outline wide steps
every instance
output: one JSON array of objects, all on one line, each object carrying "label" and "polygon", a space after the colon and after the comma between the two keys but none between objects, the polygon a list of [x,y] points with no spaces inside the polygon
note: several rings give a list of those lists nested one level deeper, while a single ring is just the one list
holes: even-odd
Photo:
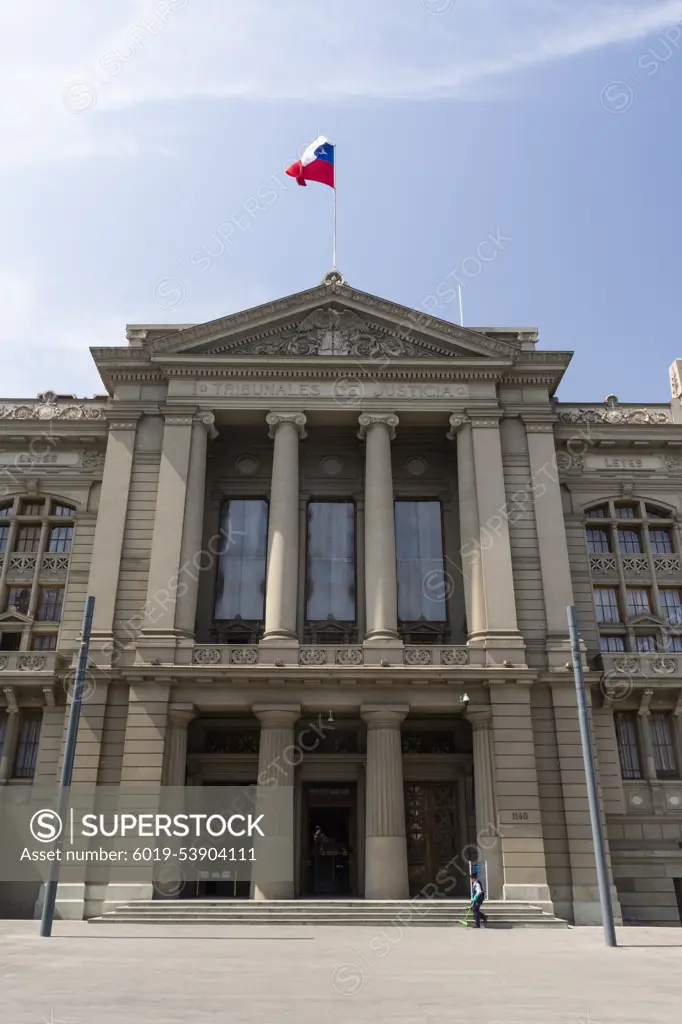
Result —
[{"label": "wide steps", "polygon": [[[227,900],[168,900],[138,901],[119,905],[100,916],[90,919],[91,923],[216,924],[310,926],[337,925],[412,927],[417,926],[454,927],[466,915],[469,905],[467,901],[416,901],[326,900],[260,901]],[[530,903],[499,901],[490,901],[484,905],[491,927],[567,927],[567,923],[547,913]]]}]

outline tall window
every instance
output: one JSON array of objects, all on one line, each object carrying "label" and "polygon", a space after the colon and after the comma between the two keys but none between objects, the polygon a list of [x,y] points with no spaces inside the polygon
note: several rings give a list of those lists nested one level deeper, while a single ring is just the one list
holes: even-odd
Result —
[{"label": "tall window", "polygon": [[23,710],[19,712],[20,717],[19,728],[19,736],[12,774],[14,778],[30,779],[34,777],[40,737],[42,714],[40,710]]},{"label": "tall window", "polygon": [[589,553],[609,553],[611,549],[609,534],[608,529],[596,528],[587,528],[586,536]]},{"label": "tall window", "polygon": [[673,625],[682,625],[682,603],[680,590],[676,588],[660,588],[659,592],[662,612],[664,617]]},{"label": "tall window", "polygon": [[356,617],[355,574],[355,505],[351,502],[321,502],[316,501],[308,503],[307,583],[307,598],[306,617],[308,621],[322,621],[330,618],[338,622],[354,622]]},{"label": "tall window", "polygon": [[445,571],[443,553],[441,506],[439,501],[395,501],[395,511],[398,601],[398,617],[401,622],[415,622],[422,619],[428,622],[445,622],[447,618],[445,594]]},{"label": "tall window", "polygon": [[616,653],[625,651],[625,646],[624,637],[620,636],[602,635],[600,638],[600,650],[603,652]]},{"label": "tall window", "polygon": [[649,528],[649,536],[651,549],[653,554],[667,554],[673,552],[673,547],[671,533],[668,529]]},{"label": "tall window", "polygon": [[39,548],[41,530],[41,526],[21,526],[18,530],[14,549],[16,552],[27,553],[37,552]]},{"label": "tall window", "polygon": [[594,592],[596,618],[599,623],[616,623],[621,621],[617,591],[611,588],[597,587]]},{"label": "tall window", "polygon": [[675,753],[673,737],[671,715],[666,712],[650,712],[650,727],[657,778],[662,779],[670,779],[679,777]]},{"label": "tall window", "polygon": [[637,712],[617,712],[614,716],[622,779],[642,779],[642,773],[639,752],[637,729]]},{"label": "tall window", "polygon": [[627,588],[627,603],[628,617],[632,618],[651,613],[651,607],[649,593],[646,588]]},{"label": "tall window", "polygon": [[618,535],[619,549],[622,553],[629,554],[633,554],[641,553],[642,550],[639,533],[636,529],[618,529]]},{"label": "tall window", "polygon": [[56,526],[51,528],[49,536],[48,546],[47,550],[52,553],[63,553],[70,552],[73,538],[73,527],[69,526]]},{"label": "tall window", "polygon": [[268,503],[261,499],[232,499],[225,505],[221,525],[221,537],[215,610],[215,618],[221,620],[233,620],[238,618],[259,622],[264,619],[264,604],[267,550]]},{"label": "tall window", "polygon": [[40,597],[37,610],[36,619],[42,621],[52,621],[56,622],[60,621],[64,591],[63,588],[49,587],[42,587],[40,591]]},{"label": "tall window", "polygon": [[6,552],[9,535],[9,526],[0,526],[0,552]]}]

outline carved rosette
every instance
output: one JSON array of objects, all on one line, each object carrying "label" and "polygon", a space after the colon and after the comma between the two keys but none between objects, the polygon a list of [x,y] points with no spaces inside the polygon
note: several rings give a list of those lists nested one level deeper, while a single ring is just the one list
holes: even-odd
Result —
[{"label": "carved rosette", "polygon": [[19,657],[18,662],[18,668],[22,671],[39,671],[43,669],[45,665],[45,659],[43,656],[35,655],[24,655]]},{"label": "carved rosette", "polygon": [[344,647],[337,650],[336,657],[337,664],[353,666],[362,665],[364,660],[362,648]]},{"label": "carved rosette", "polygon": [[421,647],[406,647],[404,651],[404,663],[409,666],[430,665],[432,662],[432,653],[429,648]]},{"label": "carved rosette", "polygon": [[218,648],[204,647],[195,648],[193,659],[194,663],[202,665],[218,664],[221,660],[221,653]]},{"label": "carved rosette", "polygon": [[676,661],[674,658],[662,656],[656,656],[651,659],[651,667],[653,672],[658,675],[671,674],[676,671]]},{"label": "carved rosette", "polygon": [[0,671],[6,669],[8,663],[8,659],[4,656],[0,656]]},{"label": "carved rosette", "polygon": [[614,667],[616,671],[625,674],[630,675],[639,673],[640,668],[640,664],[637,658],[630,656],[625,656],[614,659]]},{"label": "carved rosette", "polygon": [[299,663],[302,665],[322,665],[326,663],[327,659],[326,650],[319,648],[310,648],[302,647],[299,652]]},{"label": "carved rosette", "polygon": [[467,650],[461,649],[445,648],[441,654],[441,662],[443,665],[454,666],[459,666],[468,664],[469,657]]},{"label": "carved rosette", "polygon": [[242,665],[254,665],[258,663],[258,650],[254,647],[241,647],[233,650],[231,654],[231,660],[233,664]]}]

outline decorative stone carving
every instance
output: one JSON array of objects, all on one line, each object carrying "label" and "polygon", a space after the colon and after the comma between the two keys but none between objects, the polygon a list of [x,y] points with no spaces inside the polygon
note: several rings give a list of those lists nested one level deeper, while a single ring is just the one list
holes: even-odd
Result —
[{"label": "decorative stone carving", "polygon": [[55,392],[47,391],[38,395],[36,404],[24,404],[0,406],[0,419],[76,420],[100,420],[104,418],[104,409],[83,404],[75,404],[59,405]]},{"label": "decorative stone carving", "polygon": [[284,331],[271,338],[261,340],[241,349],[240,353],[259,355],[280,355],[297,357],[316,356],[353,356],[361,358],[394,357],[412,357],[428,355],[424,350],[406,341],[385,334],[349,310],[339,310],[331,308],[319,308],[311,312],[295,329]]},{"label": "decorative stone carving", "polygon": [[590,569],[593,574],[615,574],[617,571],[616,555],[590,554]]},{"label": "decorative stone carving", "polygon": [[446,436],[448,440],[454,440],[459,430],[464,426],[470,423],[470,420],[465,415],[456,413],[451,415],[449,418],[449,429]]},{"label": "decorative stone carving", "polygon": [[8,658],[5,656],[0,656],[0,671],[6,669],[8,662]]},{"label": "decorative stone carving", "polygon": [[638,575],[649,572],[649,561],[647,555],[628,555],[622,557],[623,570],[627,574],[631,574]]},{"label": "decorative stone carving", "polygon": [[468,651],[463,649],[447,648],[441,652],[441,663],[448,666],[463,665],[468,664]]},{"label": "decorative stone carving", "polygon": [[584,408],[561,410],[558,415],[559,423],[573,423],[619,425],[640,425],[670,422],[670,414],[666,411],[652,411],[645,408],[631,409],[620,408],[617,396],[611,394],[604,400],[605,409]]},{"label": "decorative stone carving", "polygon": [[676,661],[674,658],[657,655],[650,660],[651,668],[654,673],[659,675],[666,674],[670,674],[676,672]]},{"label": "decorative stone carving", "polygon": [[363,440],[368,428],[376,424],[384,425],[388,430],[392,441],[395,437],[395,430],[399,423],[399,419],[397,415],[393,414],[370,414],[364,413],[359,416],[358,420],[359,424],[358,437]]},{"label": "decorative stone carving", "polygon": [[654,564],[657,574],[666,574],[670,575],[674,573],[679,573],[681,570],[680,555],[654,555]]},{"label": "decorative stone carving", "polygon": [[404,651],[404,663],[411,666],[424,665],[430,665],[432,662],[432,653],[430,649],[425,647],[406,647]]},{"label": "decorative stone carving", "polygon": [[269,437],[273,439],[278,428],[285,423],[289,423],[294,425],[299,435],[299,439],[303,440],[307,436],[305,431],[306,417],[304,413],[278,413],[270,412],[266,417],[266,422],[269,428]]},{"label": "decorative stone carving", "polygon": [[254,647],[245,647],[247,646],[234,649],[231,654],[231,662],[238,665],[254,665],[258,663],[258,650]]},{"label": "decorative stone carving", "polygon": [[253,475],[258,471],[259,465],[259,461],[256,456],[248,455],[243,455],[238,457],[235,463],[235,469],[240,475],[247,476]]},{"label": "decorative stone carving", "polygon": [[614,669],[618,672],[630,675],[639,673],[640,667],[640,662],[636,657],[630,656],[622,656],[614,659]]},{"label": "decorative stone carving", "polygon": [[557,453],[556,460],[557,469],[561,472],[566,472],[575,471],[582,472],[584,469],[584,457],[578,454],[574,455],[567,452],[561,451]]},{"label": "decorative stone carving", "polygon": [[218,648],[204,647],[198,647],[194,652],[193,661],[198,664],[218,664],[221,660],[221,653]]},{"label": "decorative stone carving", "polygon": [[11,554],[9,566],[10,572],[19,573],[31,573],[35,571],[37,556],[29,554]]},{"label": "decorative stone carving", "polygon": [[46,553],[42,558],[41,563],[41,571],[49,572],[55,575],[67,572],[69,567],[69,554]]},{"label": "decorative stone carving", "polygon": [[342,647],[336,651],[336,662],[340,665],[350,665],[355,666],[363,664],[363,652],[361,648],[347,647]]},{"label": "decorative stone carving", "polygon": [[27,654],[19,657],[18,660],[18,668],[23,671],[39,671],[43,669],[45,665],[45,659],[43,656]]},{"label": "decorative stone carving", "polygon": [[87,451],[82,454],[80,464],[83,469],[98,469],[104,465],[105,457],[105,453]]},{"label": "decorative stone carving", "polygon": [[325,649],[315,648],[310,648],[302,647],[299,652],[299,663],[302,665],[322,665],[326,663],[327,657]]}]

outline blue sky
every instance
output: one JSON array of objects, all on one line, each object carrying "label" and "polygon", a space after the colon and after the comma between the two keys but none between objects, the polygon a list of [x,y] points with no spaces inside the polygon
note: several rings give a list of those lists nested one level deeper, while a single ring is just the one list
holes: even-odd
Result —
[{"label": "blue sky", "polygon": [[[103,390],[88,354],[89,345],[125,344],[125,323],[206,321],[316,284],[331,265],[331,191],[319,185],[300,189],[282,171],[320,133],[336,143],[339,216],[339,268],[353,286],[457,321],[458,303],[429,300],[450,274],[462,280],[465,324],[538,326],[541,347],[576,350],[559,396],[566,401],[600,401],[610,392],[624,401],[669,401],[668,365],[682,354],[679,326],[681,205],[682,0],[375,0],[326,5],[298,0],[120,0],[113,4],[41,0],[20,7],[0,0],[5,29],[0,40],[0,336],[3,345],[2,394],[29,397],[44,389],[87,395]],[[477,264],[477,246],[491,235],[500,239],[495,260]]]}]

